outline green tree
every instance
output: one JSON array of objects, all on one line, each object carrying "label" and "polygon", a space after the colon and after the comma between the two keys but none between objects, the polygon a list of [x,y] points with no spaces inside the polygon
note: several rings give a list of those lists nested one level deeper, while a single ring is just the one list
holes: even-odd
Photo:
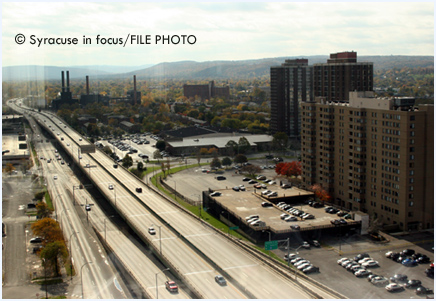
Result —
[{"label": "green tree", "polygon": [[111,148],[109,147],[111,146],[106,145],[105,147],[104,145],[103,152],[105,153],[109,155],[109,156],[112,155],[113,152]]},{"label": "green tree", "polygon": [[238,144],[233,140],[231,140],[227,142],[225,146],[227,150],[227,152],[230,156],[234,157],[234,156],[237,152],[238,148]]},{"label": "green tree", "polygon": [[239,154],[235,156],[234,161],[237,165],[238,164],[244,163],[248,161],[246,156],[242,154]]},{"label": "green tree", "polygon": [[57,276],[59,275],[59,267],[58,262],[59,258],[62,258],[64,262],[68,257],[68,252],[64,242],[62,241],[53,241],[55,242],[48,243],[43,249],[40,254],[41,259],[43,259],[47,262],[44,264],[49,264],[54,267],[56,277]]},{"label": "green tree", "polygon": [[45,202],[39,201],[36,205],[37,212],[37,216],[40,218],[49,218],[51,215],[53,211],[53,209],[49,208]]},{"label": "green tree", "polygon": [[227,167],[231,165],[232,164],[232,160],[228,157],[224,157],[222,160],[222,165]]},{"label": "green tree", "polygon": [[153,153],[153,158],[156,159],[161,159],[162,157],[162,156],[159,150],[155,150]]},{"label": "green tree", "polygon": [[238,142],[238,151],[243,154],[247,152],[250,148],[250,144],[248,140],[244,137],[241,137]]},{"label": "green tree", "polygon": [[283,132],[278,132],[274,134],[272,143],[274,147],[280,150],[284,151],[286,148],[288,144],[288,136]]},{"label": "green tree", "polygon": [[166,150],[165,149],[166,145],[165,141],[161,140],[160,140],[156,142],[156,148],[160,151]]},{"label": "green tree", "polygon": [[260,174],[261,170],[260,166],[253,164],[249,164],[251,165],[247,165],[241,168],[241,172],[247,173],[249,176],[253,177],[257,174]]},{"label": "green tree", "polygon": [[139,161],[141,162],[138,162],[137,167],[138,170],[140,171],[144,170],[144,166],[143,162]]},{"label": "green tree", "polygon": [[133,160],[127,153],[124,158],[122,160],[122,166],[126,168],[130,168],[133,164]]},{"label": "green tree", "polygon": [[221,162],[219,158],[215,158],[211,160],[210,167],[212,168],[221,168]]}]

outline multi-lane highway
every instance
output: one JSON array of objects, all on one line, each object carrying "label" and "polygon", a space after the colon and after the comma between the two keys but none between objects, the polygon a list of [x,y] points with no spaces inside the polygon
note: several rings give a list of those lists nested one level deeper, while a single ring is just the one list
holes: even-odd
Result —
[{"label": "multi-lane highway", "polygon": [[[259,298],[263,299],[294,298],[302,299],[315,297],[309,291],[278,273],[272,268],[258,260],[216,231],[172,203],[152,189],[148,188],[143,182],[135,178],[123,168],[113,168],[113,161],[100,151],[92,154],[79,154],[77,144],[90,144],[54,116],[46,114],[42,115],[38,114],[40,124],[49,129],[55,127],[51,130],[78,164],[89,173],[92,181],[141,238],[154,248],[155,252],[198,298],[211,298],[215,299],[224,298]],[[223,274],[228,281],[228,285],[222,287],[215,282],[214,277],[219,274]],[[157,230],[156,235],[151,235],[147,229],[152,226]],[[319,292],[327,299],[337,297],[325,292]],[[150,273],[147,277],[153,280],[158,274]],[[138,187],[142,188],[142,193],[135,192]],[[93,168],[85,168],[86,164],[97,167]],[[123,248],[123,252],[129,253],[129,248]],[[114,186],[111,190],[108,185]],[[61,142],[60,136],[64,138]]]}]

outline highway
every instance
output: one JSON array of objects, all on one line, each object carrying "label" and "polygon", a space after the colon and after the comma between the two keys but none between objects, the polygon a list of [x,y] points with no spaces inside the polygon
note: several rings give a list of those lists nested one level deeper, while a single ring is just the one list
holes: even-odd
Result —
[{"label": "highway", "polygon": [[[194,291],[198,297],[212,299],[230,298],[234,299],[245,298],[276,299],[297,299],[314,298],[311,294],[289,279],[282,276],[269,266],[262,263],[222,235],[204,224],[148,187],[141,181],[135,178],[123,168],[113,168],[113,161],[99,150],[92,154],[82,154],[81,164],[89,164],[97,168],[87,168],[92,180],[117,210],[131,226],[143,239],[154,247],[156,253],[168,263],[172,271],[182,278],[184,283]],[[58,127],[63,125],[59,119],[53,117],[54,123],[49,122],[48,118],[40,117],[48,120],[44,123],[57,127],[53,132],[59,137],[63,135],[62,130],[75,141],[68,147],[68,140],[64,136],[65,149],[71,153],[79,164],[79,153],[74,143],[86,144],[90,143],[81,138],[78,134],[68,127]],[[216,274],[223,274],[228,280],[228,286],[220,286],[213,281]],[[157,231],[156,235],[150,235],[146,230],[153,225]],[[140,194],[135,191],[138,186],[144,191]],[[323,295],[329,298],[336,298],[331,295]],[[114,186],[113,190],[108,188],[110,184]],[[148,277],[155,277],[154,273]]]}]

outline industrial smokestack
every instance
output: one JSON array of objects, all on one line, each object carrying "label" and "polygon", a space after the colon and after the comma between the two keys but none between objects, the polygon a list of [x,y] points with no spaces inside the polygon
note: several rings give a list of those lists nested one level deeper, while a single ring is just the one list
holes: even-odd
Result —
[{"label": "industrial smokestack", "polygon": [[89,76],[86,76],[86,95],[89,95]]},{"label": "industrial smokestack", "polygon": [[70,92],[69,81],[69,71],[66,71],[66,92]]},{"label": "industrial smokestack", "polygon": [[64,71],[61,71],[62,86],[62,92],[65,92],[65,84],[64,75]]},{"label": "industrial smokestack", "polygon": [[133,76],[134,84],[134,103],[136,106],[136,97],[137,99],[136,92],[136,75]]}]

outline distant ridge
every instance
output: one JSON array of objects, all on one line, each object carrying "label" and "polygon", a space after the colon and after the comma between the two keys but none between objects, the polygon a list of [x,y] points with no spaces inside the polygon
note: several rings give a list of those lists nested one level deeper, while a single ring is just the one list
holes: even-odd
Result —
[{"label": "distant ridge", "polygon": [[[310,65],[321,63],[326,63],[328,56],[325,55],[321,56],[300,56],[269,58],[250,60],[226,61],[213,61],[199,62],[193,61],[163,62],[155,65],[131,66],[82,66],[66,67],[44,66],[10,66],[2,68],[3,81],[22,80],[60,80],[60,72],[63,70],[69,70],[71,79],[81,78],[82,79],[87,75],[94,78],[103,79],[128,78],[134,75],[139,79],[166,79],[189,80],[234,79],[245,79],[269,76],[271,66],[281,65],[286,59],[307,58]],[[384,56],[358,56],[358,61],[363,62],[374,62],[374,71],[388,69],[410,67],[419,67],[434,68],[434,56],[402,56],[398,55]]]}]

